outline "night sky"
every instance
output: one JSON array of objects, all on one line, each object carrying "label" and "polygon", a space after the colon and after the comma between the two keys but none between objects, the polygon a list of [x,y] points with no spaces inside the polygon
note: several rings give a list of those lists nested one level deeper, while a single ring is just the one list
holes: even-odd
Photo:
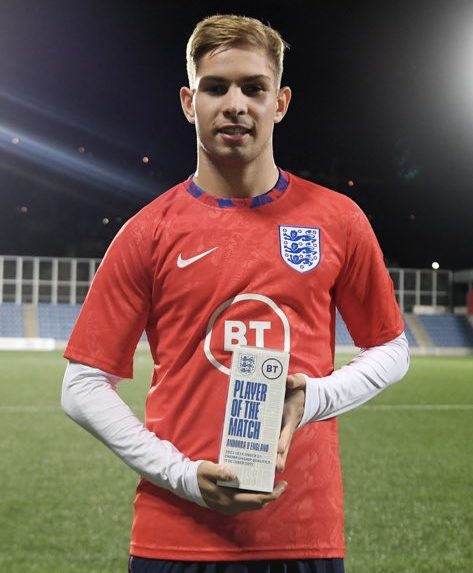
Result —
[{"label": "night sky", "polygon": [[473,268],[473,2],[456,1],[366,2],[231,2],[64,0],[2,0],[0,4],[0,254],[100,257],[123,222],[154,197],[192,173],[195,166],[195,140],[192,126],[183,119],[177,90],[187,82],[185,71],[185,44],[197,20],[220,11],[258,17],[280,31],[292,47],[287,54],[283,82],[293,88],[293,99],[286,119],[275,129],[275,156],[279,166],[351,196],[369,216],[390,266],[427,268],[436,260],[443,269]]}]

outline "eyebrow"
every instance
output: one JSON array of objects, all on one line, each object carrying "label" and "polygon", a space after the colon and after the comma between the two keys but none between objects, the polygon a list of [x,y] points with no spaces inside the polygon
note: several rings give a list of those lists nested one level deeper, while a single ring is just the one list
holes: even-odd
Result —
[{"label": "eyebrow", "polygon": [[[258,81],[265,80],[271,82],[272,78],[266,75],[262,74],[255,75],[242,77],[242,81],[246,82],[249,81]],[[228,82],[228,79],[222,76],[207,75],[200,78],[200,81],[211,81]]]}]

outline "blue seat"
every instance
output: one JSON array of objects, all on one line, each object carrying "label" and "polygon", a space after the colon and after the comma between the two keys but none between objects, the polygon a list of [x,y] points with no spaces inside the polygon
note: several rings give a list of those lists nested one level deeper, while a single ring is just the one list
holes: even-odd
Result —
[{"label": "blue seat", "polygon": [[341,316],[337,310],[336,317],[336,345],[349,346],[353,346],[354,344],[353,340]]},{"label": "blue seat", "polygon": [[409,325],[405,322],[405,332],[408,343],[410,347],[417,347],[418,343],[413,332],[412,331]]},{"label": "blue seat", "polygon": [[0,306],[0,337],[23,337],[23,309],[22,305],[17,305],[13,303],[2,303]]},{"label": "blue seat", "polygon": [[473,347],[473,330],[468,320],[465,316],[458,316],[451,314],[427,315],[419,313],[418,318],[435,346],[442,347]]},{"label": "blue seat", "polygon": [[[336,318],[336,345],[345,345],[350,346],[354,345],[353,340],[340,314],[337,311]],[[417,341],[412,331],[407,323],[405,323],[405,333],[410,347],[418,346]]]},{"label": "blue seat", "polygon": [[41,303],[38,306],[39,337],[44,338],[53,338],[59,340],[67,340],[70,336],[73,327],[77,319],[81,306],[80,304],[75,305],[61,304],[56,305]]}]

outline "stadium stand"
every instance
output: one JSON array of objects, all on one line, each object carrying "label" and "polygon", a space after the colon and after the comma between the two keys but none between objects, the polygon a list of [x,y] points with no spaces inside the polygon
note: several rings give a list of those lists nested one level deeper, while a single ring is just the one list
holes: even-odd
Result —
[{"label": "stadium stand", "polygon": [[405,332],[409,345],[409,347],[417,347],[418,343],[412,330],[407,322],[405,322]]},{"label": "stadium stand", "polygon": [[343,346],[353,346],[354,344],[353,340],[342,318],[337,311],[336,318],[336,344]]},{"label": "stadium stand", "polygon": [[67,340],[69,337],[78,315],[81,305],[69,305],[65,304],[55,305],[40,303],[38,306],[39,336],[42,338],[52,338],[58,340]]},{"label": "stadium stand", "polygon": [[[5,302],[0,305],[0,338],[19,338],[31,336],[37,336],[42,339],[52,339],[62,343],[68,339],[77,318],[81,305],[39,303],[38,305],[24,305]],[[466,316],[457,316],[453,314],[446,313],[442,314],[432,314],[406,315],[405,330],[410,347],[421,352],[430,351],[434,348],[441,349],[464,349],[468,352],[473,352],[473,325]],[[354,347],[353,339],[340,315],[337,311],[336,320],[336,345],[340,347]],[[37,323],[37,334],[28,334],[28,323],[26,319],[28,315],[32,311]],[[416,335],[416,324],[424,334],[421,341]],[[142,334],[141,342],[146,342],[146,335]]]},{"label": "stadium stand", "polygon": [[[336,320],[336,346],[353,346],[354,343],[350,334],[342,318],[337,311]],[[405,331],[408,342],[410,347],[417,347],[418,343],[412,330],[407,322],[405,322]]]},{"label": "stadium stand", "polygon": [[432,315],[420,314],[416,316],[426,331],[434,346],[441,347],[473,347],[473,331],[469,322],[465,316],[458,316],[451,314],[442,314]]},{"label": "stadium stand", "polygon": [[16,305],[13,303],[4,303],[0,305],[0,337],[23,337],[24,326],[23,323],[23,307],[20,305]]},{"label": "stadium stand", "polygon": [[[0,349],[26,349],[39,350],[62,348],[69,337],[101,259],[61,257],[10,256],[0,254]],[[462,271],[398,268],[388,268],[393,283],[398,303],[404,317],[406,335],[413,353],[424,355],[447,354],[452,355],[473,354],[473,291],[471,295],[471,302],[462,307],[453,289],[454,284],[471,289],[473,269]],[[340,314],[336,313],[336,344],[341,352],[351,352],[354,348],[353,340]],[[452,312],[470,312],[470,317],[453,314]],[[140,341],[147,341],[144,333]]]}]

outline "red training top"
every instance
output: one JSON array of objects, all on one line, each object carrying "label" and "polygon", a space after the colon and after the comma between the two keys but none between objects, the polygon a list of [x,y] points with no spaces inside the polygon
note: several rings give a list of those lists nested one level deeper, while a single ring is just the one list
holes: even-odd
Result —
[{"label": "red training top", "polygon": [[[328,376],[334,369],[335,311],[337,306],[356,344],[364,348],[379,345],[395,338],[403,331],[403,323],[378,243],[364,214],[349,198],[281,171],[277,185],[269,193],[248,199],[219,199],[208,195],[190,180],[171,189],[144,208],[123,227],[110,246],[97,273],[65,352],[65,357],[123,377],[131,377],[134,351],[145,328],[154,362],[154,373],[146,404],[146,427],[171,443],[191,459],[217,460],[224,419],[231,351],[238,343],[291,350],[290,373],[302,372],[312,377]],[[279,476],[289,484],[282,497],[262,510],[227,517],[180,498],[142,479],[137,488],[130,554],[158,559],[203,561],[342,557],[344,553],[342,488],[336,419],[308,424],[294,435],[285,471]]]}]

